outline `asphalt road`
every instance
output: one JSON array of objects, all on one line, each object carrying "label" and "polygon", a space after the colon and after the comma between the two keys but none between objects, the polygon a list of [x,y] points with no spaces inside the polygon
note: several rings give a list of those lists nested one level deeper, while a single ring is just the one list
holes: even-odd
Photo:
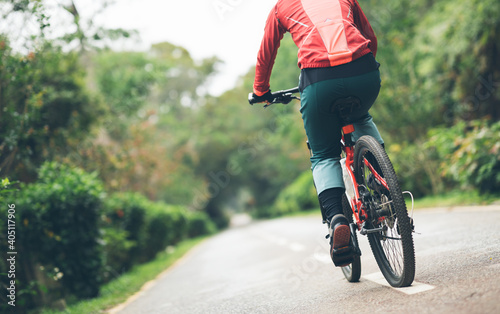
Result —
[{"label": "asphalt road", "polygon": [[367,238],[358,234],[362,252],[362,276],[359,283],[350,283],[345,280],[340,269],[334,267],[328,255],[328,243],[325,238],[326,226],[321,224],[319,216],[285,218],[253,223],[227,230],[207,240],[194,249],[173,267],[160,276],[157,280],[120,307],[113,309],[114,313],[341,313],[500,313],[500,206],[450,209],[417,210],[414,215],[417,232],[414,236],[416,255],[416,276],[414,284],[410,288],[396,289],[388,286],[380,273],[368,244]]}]

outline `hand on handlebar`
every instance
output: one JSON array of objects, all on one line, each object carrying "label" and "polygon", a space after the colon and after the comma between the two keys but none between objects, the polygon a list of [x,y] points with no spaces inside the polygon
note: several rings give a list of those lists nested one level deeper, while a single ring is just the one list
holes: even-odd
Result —
[{"label": "hand on handlebar", "polygon": [[278,103],[287,104],[294,99],[301,100],[292,94],[298,93],[299,89],[297,87],[292,89],[271,93],[271,91],[266,92],[263,96],[258,96],[253,93],[249,93],[248,101],[252,105],[256,103],[266,103],[265,108],[272,104]]},{"label": "hand on handlebar", "polygon": [[271,104],[274,100],[274,96],[272,95],[271,90],[270,90],[261,96],[258,96],[254,93],[252,93],[252,100],[251,104],[256,103],[266,103],[266,105],[267,105]]}]

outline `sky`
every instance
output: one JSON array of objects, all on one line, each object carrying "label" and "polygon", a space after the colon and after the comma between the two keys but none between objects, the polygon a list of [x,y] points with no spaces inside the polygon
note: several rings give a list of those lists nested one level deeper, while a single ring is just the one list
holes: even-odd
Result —
[{"label": "sky", "polygon": [[[276,0],[116,0],[100,14],[95,14],[102,6],[103,0],[73,0],[83,21],[93,19],[94,25],[109,28],[134,29],[138,31],[141,41],[123,41],[112,47],[118,50],[148,50],[152,44],[166,41],[186,48],[195,60],[216,56],[224,62],[218,69],[219,73],[212,80],[208,90],[212,95],[217,96],[235,86],[238,77],[246,73],[256,62],[257,54],[264,31],[265,21]],[[72,0],[43,0],[51,25],[49,37],[60,37],[74,27],[71,15],[62,9],[62,5],[69,5]],[[11,33],[11,43],[15,48],[18,39],[18,47],[22,52],[22,39],[37,32],[38,24],[34,21],[23,20],[19,15],[7,20],[0,19],[0,30]]]},{"label": "sky", "polygon": [[[152,44],[165,41],[184,47],[190,52],[193,58],[198,60],[213,56],[218,57],[225,62],[219,69],[220,74],[215,77],[209,89],[211,94],[218,95],[234,86],[238,77],[246,73],[251,66],[255,65],[257,54],[263,34],[264,26],[268,15],[276,0],[136,0],[118,0],[115,4],[107,8],[96,22],[111,28],[137,29],[142,40],[141,44],[136,44],[134,48],[146,50]],[[86,0],[74,0],[80,11],[89,11],[96,1]]]}]

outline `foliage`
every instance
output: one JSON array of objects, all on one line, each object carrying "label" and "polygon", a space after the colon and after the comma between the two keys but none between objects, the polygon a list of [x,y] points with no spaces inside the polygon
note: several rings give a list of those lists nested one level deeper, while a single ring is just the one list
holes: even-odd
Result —
[{"label": "foliage", "polygon": [[439,127],[429,130],[428,138],[421,142],[412,144],[407,142],[400,144],[391,144],[388,149],[389,154],[394,165],[402,186],[411,191],[418,197],[447,193],[456,189],[469,190],[477,190],[482,193],[498,193],[498,173],[499,161],[498,156],[499,150],[498,139],[500,135],[499,128],[499,122],[493,122],[486,120],[474,120],[469,122],[460,122],[450,128]]},{"label": "foliage", "polygon": [[435,150],[439,157],[441,174],[446,177],[458,183],[464,188],[476,188],[483,193],[498,193],[500,189],[500,122],[490,123],[485,120],[478,120],[468,123],[462,122],[457,124],[451,128],[440,128],[431,130],[429,140],[426,144],[427,148]]},{"label": "foliage", "polygon": [[100,229],[102,238],[103,252],[103,261],[104,269],[102,273],[104,283],[112,279],[126,271],[132,266],[132,260],[138,255],[131,255],[131,251],[135,248],[137,248],[137,242],[130,240],[128,232],[122,229],[110,227]]},{"label": "foliage", "polygon": [[148,209],[148,215],[146,223],[146,237],[148,244],[145,248],[144,253],[147,260],[154,258],[156,254],[170,245],[174,245],[186,237],[187,233],[188,222],[185,212],[181,207],[175,206],[169,206],[160,202],[152,203]]},{"label": "foliage", "polygon": [[379,2],[374,0],[361,3],[370,20],[379,39],[379,51],[376,57],[381,64],[382,89],[377,102],[372,111],[388,142],[398,142],[423,140],[429,129],[441,125],[451,125],[460,120],[471,120],[489,116],[495,120],[500,119],[498,108],[499,98],[500,65],[496,60],[499,51],[500,21],[494,17],[500,12],[500,2],[493,0],[484,1],[470,0],[455,1],[445,0],[436,2],[400,0],[387,1],[381,6]]},{"label": "foliage", "polygon": [[157,82],[160,71],[154,70],[154,61],[149,58],[143,52],[123,52],[121,53],[109,51],[102,52],[94,56],[95,78],[95,83],[103,97],[109,111],[105,125],[109,134],[113,138],[120,138],[127,135],[128,130],[127,125],[132,117],[132,122],[138,118],[137,114],[140,109],[144,107],[146,101],[151,91],[152,85]]},{"label": "foliage", "polygon": [[148,200],[139,194],[123,193],[112,195],[105,200],[105,204],[100,223],[102,230],[104,230],[104,255],[105,275],[106,279],[113,275],[128,270],[134,264],[139,262],[141,248],[141,244],[144,244],[144,237],[146,206],[143,205]]},{"label": "foliage", "polygon": [[188,218],[187,235],[189,238],[193,238],[214,233],[216,230],[216,225],[212,222],[207,214],[203,212],[188,212],[187,215]]},{"label": "foliage", "polygon": [[[108,105],[108,111],[103,118],[104,122],[99,131],[99,136],[81,145],[79,151],[69,157],[73,161],[83,165],[88,169],[97,170],[109,190],[124,192],[130,190],[143,193],[151,199],[165,201],[171,204],[188,205],[202,186],[202,182],[196,176],[193,169],[198,157],[193,148],[193,135],[191,131],[196,107],[203,102],[202,86],[213,72],[217,59],[211,58],[198,62],[192,59],[185,49],[168,43],[161,43],[152,47],[149,53],[139,52],[134,53],[106,51],[93,55],[89,66],[91,75],[89,79]],[[181,185],[176,183],[181,179],[187,184]]]},{"label": "foliage", "polygon": [[3,205],[4,204],[8,202],[8,198],[12,193],[15,190],[13,186],[15,184],[12,182],[7,178],[3,178],[0,182],[0,201]]},{"label": "foliage", "polygon": [[273,206],[271,206],[267,215],[272,216],[277,216],[289,213],[313,209],[319,209],[319,205],[316,191],[313,180],[311,170],[304,172],[295,180],[284,189],[282,191],[278,196]]},{"label": "foliage", "polygon": [[130,269],[133,265],[148,261],[155,257],[158,253],[186,238],[208,234],[215,231],[213,224],[205,213],[197,212],[189,212],[184,207],[168,205],[162,202],[153,202],[138,193],[120,193],[112,195],[106,200],[101,218],[100,225],[104,232],[104,254],[105,264],[104,275],[107,280]]},{"label": "foliage", "polygon": [[[81,169],[53,162],[46,163],[40,168],[38,182],[24,186],[16,195],[12,196],[18,210],[16,219],[19,223],[16,235],[19,245],[18,250],[23,252],[26,265],[19,274],[19,279],[23,286],[32,281],[39,281],[35,288],[36,295],[33,301],[27,301],[29,306],[72,295],[82,299],[96,296],[102,283],[113,279],[137,264],[151,260],[160,252],[186,238],[203,235],[214,232],[216,228],[205,213],[188,212],[185,208],[151,201],[139,194],[129,193],[115,194],[103,201],[104,193],[102,184],[95,173],[87,173]],[[41,278],[39,267],[45,275]],[[4,180],[2,184],[8,185],[8,181]]]},{"label": "foliage", "polygon": [[100,209],[102,205],[103,187],[96,174],[89,174],[78,168],[73,168],[52,162],[43,164],[40,169],[38,182],[23,187],[17,197],[16,205],[19,209],[19,239],[23,252],[29,252],[33,259],[39,262],[47,269],[55,269],[55,275],[54,280],[60,280],[64,290],[81,298],[95,297],[98,293],[101,279],[100,273],[102,262],[100,250],[100,246],[97,241],[99,237],[98,221]]},{"label": "foliage", "polygon": [[83,73],[78,61],[78,55],[71,53],[63,53],[61,48],[55,47],[48,43],[44,44],[42,48],[25,56],[13,52],[5,38],[0,36],[0,125],[0,173],[7,174],[13,178],[31,182],[34,178],[36,169],[46,160],[54,158],[57,154],[65,154],[81,140],[85,137],[87,132],[99,113],[98,106],[85,90],[84,82],[81,78]]},{"label": "foliage", "polygon": [[403,142],[401,143],[392,143],[387,146],[387,151],[399,180],[401,187],[405,190],[411,191],[414,196],[418,198],[427,195],[431,195],[446,192],[445,186],[452,187],[451,183],[443,178],[438,171],[440,161],[434,149],[423,149],[425,142],[417,142],[415,143]]},{"label": "foliage", "polygon": [[[242,96],[252,90],[254,68],[244,76],[236,87],[215,99],[209,99],[197,114],[194,132],[197,139],[196,150],[199,161],[196,165],[196,173],[205,177],[206,210],[212,218],[219,219],[224,223],[224,208],[230,204],[232,210],[253,210],[271,205],[283,187],[294,180],[300,173],[308,168],[308,158],[301,118],[298,113],[299,103],[295,102],[286,106],[278,105],[263,109],[261,105],[249,106]],[[290,36],[286,36],[281,44],[271,79],[271,89],[276,90],[289,88],[298,85],[297,50]],[[245,199],[241,196],[250,194]]]},{"label": "foliage", "polygon": [[[102,200],[91,191],[104,191],[97,177],[71,167],[47,164],[39,175],[35,170],[46,161],[61,161],[98,174],[108,192],[122,192],[106,199],[97,221],[100,232],[96,234],[93,224],[89,236],[101,244],[91,260],[105,264],[100,273],[106,281],[187,237],[214,231],[213,221],[220,228],[227,226],[230,211],[252,210],[261,216],[271,216],[318,206],[309,168],[308,155],[298,102],[266,109],[248,105],[244,97],[253,88],[254,68],[239,79],[235,88],[218,97],[207,95],[207,84],[220,62],[216,57],[195,61],[186,49],[169,43],[155,44],[148,52],[118,52],[102,48],[113,39],[132,35],[131,31],[106,29],[79,15],[80,1],[67,0],[55,7],[61,19],[70,20],[73,26],[62,31],[46,13],[44,1],[6,1],[0,12],[4,21],[12,21],[21,13],[37,32],[15,51],[16,24],[0,33],[0,176],[26,182],[39,181],[18,194],[23,214],[30,216],[22,226],[23,238],[44,243],[33,253],[33,263],[42,250],[52,252],[63,237],[50,228],[63,225],[62,219],[76,210],[89,207],[89,200],[95,196],[95,206]],[[371,111],[382,133],[403,186],[418,196],[445,192],[460,186],[466,189],[479,189],[484,193],[498,191],[498,138],[500,65],[498,61],[500,25],[500,3],[496,0],[389,1],[363,0],[361,4],[380,40],[377,60],[381,63],[382,88],[378,101]],[[298,84],[297,49],[287,35],[282,42],[271,79],[272,91],[293,87]],[[65,273],[52,289],[70,276],[51,260],[46,272]],[[65,226],[94,212],[90,208],[66,219]],[[50,41],[46,35],[57,29],[59,38]],[[45,215],[56,212],[62,215],[52,222]],[[89,181],[81,182],[75,178],[78,173]],[[75,184],[63,185],[64,180],[74,180]],[[38,219],[40,227],[30,223]]]}]

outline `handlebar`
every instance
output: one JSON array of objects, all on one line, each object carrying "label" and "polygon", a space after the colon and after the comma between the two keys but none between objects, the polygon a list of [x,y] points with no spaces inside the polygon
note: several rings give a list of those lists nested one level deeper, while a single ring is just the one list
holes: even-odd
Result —
[{"label": "handlebar", "polygon": [[[272,101],[268,104],[264,105],[264,108],[277,103],[287,104],[289,103],[294,99],[300,100],[300,98],[292,94],[300,92],[299,91],[299,87],[295,87],[295,88],[280,91],[272,93],[271,94],[273,97],[273,101]],[[256,103],[256,101],[253,96],[253,93],[249,93],[248,98],[249,103],[252,105]]]}]

